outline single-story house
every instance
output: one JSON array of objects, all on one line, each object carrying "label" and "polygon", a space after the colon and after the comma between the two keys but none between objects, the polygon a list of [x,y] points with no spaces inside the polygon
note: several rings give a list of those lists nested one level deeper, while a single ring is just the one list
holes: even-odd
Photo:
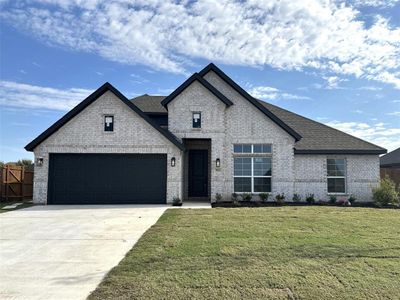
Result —
[{"label": "single-story house", "polygon": [[400,187],[400,148],[398,148],[380,157],[380,168],[381,178],[385,178],[387,176],[392,179],[395,183],[397,188],[399,189]]},{"label": "single-story house", "polygon": [[305,198],[306,194],[313,193],[317,199],[328,200],[331,194],[345,196],[353,194],[361,201],[371,201],[371,187],[379,183],[379,154],[387,153],[385,149],[322,124],[263,101],[255,99],[214,64],[210,64],[201,71],[192,75],[167,97],[144,95],[129,100],[108,82],[103,85],[25,147],[29,151],[33,151],[35,157],[34,202],[46,204],[72,204],[171,203],[175,197],[185,200],[214,201],[216,193],[230,199],[232,193],[251,193],[256,196],[263,191],[273,195],[284,193],[289,201],[295,192]]}]

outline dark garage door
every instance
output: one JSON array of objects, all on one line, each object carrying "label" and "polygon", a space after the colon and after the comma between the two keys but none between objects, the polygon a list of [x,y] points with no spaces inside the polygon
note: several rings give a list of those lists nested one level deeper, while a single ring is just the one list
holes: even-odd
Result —
[{"label": "dark garage door", "polygon": [[166,203],[166,188],[167,160],[166,155],[160,154],[50,154],[48,197],[48,204],[155,204]]}]

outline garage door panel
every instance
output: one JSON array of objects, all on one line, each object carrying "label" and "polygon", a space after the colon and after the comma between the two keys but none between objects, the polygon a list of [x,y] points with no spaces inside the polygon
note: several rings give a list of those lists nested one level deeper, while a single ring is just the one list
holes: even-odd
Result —
[{"label": "garage door panel", "polygon": [[133,204],[135,203],[146,204],[166,203],[166,187],[167,157],[163,154],[50,154],[49,182],[48,201],[49,204]]}]

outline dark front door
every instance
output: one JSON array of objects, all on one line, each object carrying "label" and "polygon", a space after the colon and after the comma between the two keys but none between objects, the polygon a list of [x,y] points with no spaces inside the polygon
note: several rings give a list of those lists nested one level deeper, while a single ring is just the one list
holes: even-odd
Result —
[{"label": "dark front door", "polygon": [[48,189],[48,204],[153,204],[166,203],[166,189],[167,159],[166,155],[160,154],[50,154],[50,159]]},{"label": "dark front door", "polygon": [[208,150],[189,150],[189,167],[188,165],[189,172],[188,177],[189,175],[188,182],[189,183],[188,190],[188,197],[208,197]]}]

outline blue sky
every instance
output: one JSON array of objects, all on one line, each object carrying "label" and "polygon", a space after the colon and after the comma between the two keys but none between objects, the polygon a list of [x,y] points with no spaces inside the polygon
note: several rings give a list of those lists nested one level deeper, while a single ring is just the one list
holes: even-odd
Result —
[{"label": "blue sky", "polygon": [[200,70],[212,61],[254,96],[315,120],[324,123],[392,150],[400,146],[400,0],[308,1],[242,1],[222,0],[217,4],[212,1],[146,1],[60,0],[10,1],[0,0],[0,24],[1,32],[0,55],[0,161],[10,161],[33,156],[22,148],[103,83],[109,81],[129,98],[146,93],[167,95],[192,73]]}]

